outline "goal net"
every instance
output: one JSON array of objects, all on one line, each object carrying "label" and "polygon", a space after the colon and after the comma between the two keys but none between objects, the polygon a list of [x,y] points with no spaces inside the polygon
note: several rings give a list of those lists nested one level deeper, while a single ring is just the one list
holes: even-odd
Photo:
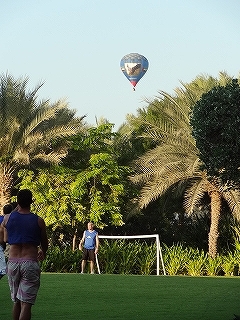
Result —
[{"label": "goal net", "polygon": [[[156,249],[156,265],[157,263],[156,270],[156,274],[159,275],[160,273],[160,262],[161,262],[163,274],[166,275],[162,253],[159,236],[158,234],[152,234],[150,235],[143,235],[125,236],[115,236],[99,235],[99,239],[151,239],[151,238],[155,239]],[[98,259],[98,255],[96,255],[96,263],[99,275],[101,272]]]}]

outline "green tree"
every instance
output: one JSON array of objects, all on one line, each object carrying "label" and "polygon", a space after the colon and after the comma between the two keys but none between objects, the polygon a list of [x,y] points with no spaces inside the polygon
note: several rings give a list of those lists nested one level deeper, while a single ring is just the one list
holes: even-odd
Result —
[{"label": "green tree", "polygon": [[184,193],[184,206],[188,214],[193,213],[195,209],[201,202],[207,192],[211,201],[211,225],[209,235],[209,254],[214,257],[217,253],[217,230],[216,219],[220,215],[221,203],[223,197],[228,203],[230,207],[236,214],[240,212],[240,194],[235,190],[225,190],[222,185],[215,185],[209,180],[205,171],[201,169],[202,163],[199,158],[199,152],[192,134],[192,130],[190,124],[190,114],[193,107],[203,94],[218,84],[227,84],[232,80],[228,75],[221,73],[219,79],[215,79],[211,77],[199,76],[195,80],[188,84],[182,84],[184,88],[177,88],[174,96],[161,91],[161,97],[150,103],[147,109],[139,110],[137,117],[132,117],[131,121],[132,125],[140,125],[144,130],[142,136],[153,141],[156,145],[156,147],[148,151],[137,160],[135,162],[135,174],[131,177],[132,181],[141,187],[139,199],[139,204],[141,208],[147,207],[149,203],[157,199],[168,191]]},{"label": "green tree", "polygon": [[220,178],[223,183],[227,183],[230,187],[234,184],[239,187],[240,171],[240,111],[240,87],[237,79],[233,79],[232,82],[224,86],[216,86],[206,93],[202,95],[201,99],[194,106],[191,118],[191,125],[193,128],[193,135],[196,140],[196,144],[199,150],[199,156],[203,164],[203,168],[207,170],[208,176]]},{"label": "green tree", "polygon": [[63,244],[61,243],[70,244],[71,241],[75,248],[76,235],[78,231],[83,225],[83,221],[79,220],[78,218],[83,210],[83,208],[81,204],[73,202],[71,190],[71,184],[74,182],[76,174],[74,170],[70,170],[60,166],[52,166],[51,168],[39,169],[34,172],[26,169],[20,170],[19,175],[21,180],[19,187],[22,189],[28,188],[33,192],[34,200],[31,209],[44,219],[46,223],[52,244]]},{"label": "green tree", "polygon": [[240,115],[239,111],[240,103],[240,89],[237,79],[233,79],[231,83],[229,83],[224,86],[219,85],[202,95],[201,99],[194,105],[193,111],[191,117],[191,124],[193,128],[193,136],[195,137],[197,146],[199,150],[199,157],[203,163],[202,168],[207,171],[208,179],[214,187],[212,190],[212,195],[215,199],[215,203],[212,207],[212,223],[209,235],[210,246],[215,254],[214,247],[217,246],[217,241],[219,234],[219,228],[221,204],[221,194],[218,190],[225,190],[225,194],[230,194],[236,197],[230,200],[233,206],[233,214],[236,219],[240,220],[239,202],[240,190],[239,186],[240,170],[240,140],[239,136],[240,126]]},{"label": "green tree", "polygon": [[79,133],[71,138],[71,147],[65,159],[63,159],[63,164],[68,167],[79,170],[84,170],[88,167],[91,154],[96,154],[102,152],[106,152],[112,154],[114,153],[116,160],[118,156],[115,152],[115,148],[113,142],[117,134],[112,131],[114,125],[106,121],[102,120],[96,127],[90,127],[84,132]]},{"label": "green tree", "polygon": [[0,206],[9,200],[12,187],[15,181],[17,169],[27,166],[39,166],[43,163],[52,163],[57,164],[66,156],[69,143],[67,138],[85,129],[81,118],[75,117],[75,111],[69,110],[67,104],[63,99],[50,104],[49,100],[39,100],[37,96],[38,90],[42,87],[42,83],[31,91],[27,91],[28,78],[23,78],[15,79],[10,75],[0,75],[0,122],[1,126],[0,139]]},{"label": "green tree", "polygon": [[102,228],[109,225],[119,226],[123,224],[123,216],[121,211],[123,204],[123,198],[125,194],[125,178],[129,172],[128,167],[118,166],[117,162],[111,154],[105,153],[98,153],[90,156],[89,167],[78,174],[75,181],[72,186],[72,191],[76,202],[82,203],[85,209],[83,213],[86,220],[92,220],[98,227]]},{"label": "green tree", "polygon": [[103,121],[96,126],[98,127],[89,128],[85,135],[75,137],[73,143],[73,148],[75,152],[75,158],[77,153],[81,152],[82,156],[81,170],[78,174],[73,187],[77,202],[84,203],[86,221],[90,219],[100,228],[111,225],[118,226],[123,224],[123,220],[125,201],[128,190],[127,176],[130,172],[129,166],[122,166],[118,164],[118,160],[119,154],[114,143],[117,133],[112,132],[113,124]]},{"label": "green tree", "polygon": [[[118,165],[116,154],[111,142],[113,134],[111,124],[102,124],[96,128],[89,128],[87,132],[83,135],[79,135],[72,138],[75,153],[70,152],[69,158],[64,159],[65,166],[53,166],[51,168],[38,170],[36,173],[28,170],[24,170],[19,173],[21,179],[20,188],[28,188],[32,190],[35,197],[34,205],[32,209],[45,219],[47,225],[52,231],[52,238],[56,238],[56,235],[73,240],[73,249],[75,246],[76,234],[81,232],[87,221],[92,220],[99,229],[109,225],[116,226],[121,226],[123,223],[123,209],[125,205],[125,200],[127,189],[127,177],[130,171],[128,167]],[[65,167],[69,163],[74,169]],[[75,159],[80,168],[76,169]],[[85,160],[78,161],[79,157]]]},{"label": "green tree", "polygon": [[[119,162],[123,165],[129,165],[130,163],[148,150],[156,146],[156,143],[152,139],[148,139],[144,134],[144,127],[142,127],[142,123],[137,122],[138,118],[139,117],[135,118],[134,126],[132,122],[133,119],[131,115],[128,115],[127,118],[129,121],[123,124],[119,129],[116,136],[114,138],[114,147],[116,151],[117,149]],[[141,113],[141,110],[138,111]]]}]

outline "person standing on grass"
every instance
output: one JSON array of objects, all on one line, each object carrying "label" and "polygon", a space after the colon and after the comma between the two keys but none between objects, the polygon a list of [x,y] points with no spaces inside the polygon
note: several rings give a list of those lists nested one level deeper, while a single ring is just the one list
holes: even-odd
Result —
[{"label": "person standing on grass", "polygon": [[83,251],[82,261],[81,266],[81,273],[84,273],[87,261],[90,261],[90,274],[94,274],[95,255],[98,253],[99,241],[98,235],[97,231],[94,230],[94,224],[90,221],[87,226],[88,229],[84,231],[82,239],[80,240],[79,249],[79,250]]},{"label": "person standing on grass", "polygon": [[17,207],[10,214],[6,214],[1,225],[4,227],[5,239],[10,244],[9,257],[7,264],[7,272],[12,301],[14,302],[12,315],[14,320],[31,320],[31,307],[35,302],[40,283],[40,269],[39,262],[45,258],[48,247],[48,241],[46,231],[45,221],[37,215],[32,213],[30,209],[32,201],[32,194],[30,190],[26,189],[19,191],[17,195]]},{"label": "person standing on grass", "polygon": [[13,209],[12,205],[10,204],[6,204],[3,208],[3,215],[0,216],[0,280],[6,273],[6,261],[4,252],[6,248],[6,243],[4,240],[4,229],[1,225],[2,221],[3,223],[4,215],[5,215],[10,213]]}]

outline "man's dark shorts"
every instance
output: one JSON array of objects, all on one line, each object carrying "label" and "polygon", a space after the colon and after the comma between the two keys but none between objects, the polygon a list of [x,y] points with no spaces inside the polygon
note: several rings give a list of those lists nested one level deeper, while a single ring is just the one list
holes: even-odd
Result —
[{"label": "man's dark shorts", "polygon": [[92,261],[95,262],[95,249],[89,249],[83,248],[83,253],[82,260]]}]

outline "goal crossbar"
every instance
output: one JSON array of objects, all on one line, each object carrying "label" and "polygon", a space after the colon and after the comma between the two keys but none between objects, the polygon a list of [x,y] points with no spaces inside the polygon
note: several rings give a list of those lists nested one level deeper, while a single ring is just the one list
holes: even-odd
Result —
[{"label": "goal crossbar", "polygon": [[[157,266],[157,275],[161,274],[160,273],[160,259],[161,261],[163,272],[163,274],[166,275],[166,273],[163,258],[162,253],[159,236],[158,234],[152,234],[150,235],[146,235],[122,236],[115,236],[99,235],[99,238],[104,239],[138,239],[155,238],[156,244],[156,248]],[[97,262],[98,268],[98,272],[100,273],[99,265]]]}]

